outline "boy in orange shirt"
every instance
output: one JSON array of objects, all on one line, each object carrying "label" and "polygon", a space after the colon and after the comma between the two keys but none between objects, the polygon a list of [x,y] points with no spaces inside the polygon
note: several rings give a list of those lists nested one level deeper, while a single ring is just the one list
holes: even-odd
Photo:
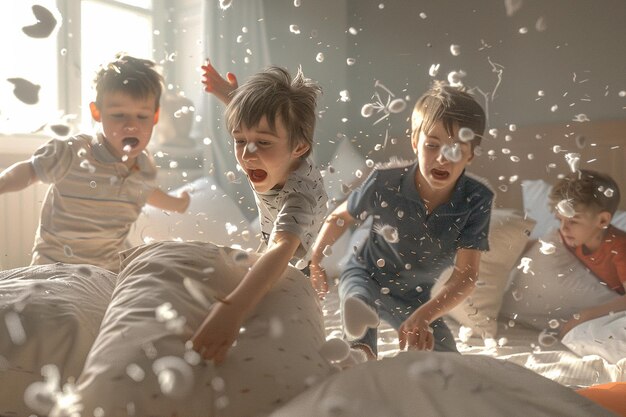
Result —
[{"label": "boy in orange shirt", "polygon": [[583,169],[568,175],[557,182],[553,187],[549,197],[560,223],[559,232],[564,245],[592,272],[610,288],[622,296],[612,301],[595,307],[582,310],[566,323],[561,326],[560,333],[561,337],[578,324],[615,312],[626,310],[626,233],[610,224],[620,200],[620,192],[617,184],[610,176],[595,171]]}]

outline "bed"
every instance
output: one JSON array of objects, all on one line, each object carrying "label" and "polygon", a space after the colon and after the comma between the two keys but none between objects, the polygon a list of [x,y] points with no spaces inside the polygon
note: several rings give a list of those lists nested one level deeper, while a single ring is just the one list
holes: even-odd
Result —
[{"label": "bed", "polygon": [[0,390],[1,416],[30,415],[71,416],[75,415],[140,416],[384,416],[413,416],[418,406],[423,416],[476,416],[527,415],[608,416],[613,415],[569,388],[609,381],[623,381],[622,363],[612,364],[598,356],[583,358],[555,345],[540,351],[531,347],[539,332],[519,329],[518,333],[507,333],[510,342],[501,346],[486,344],[482,338],[464,338],[460,345],[464,355],[437,354],[425,352],[398,352],[396,336],[388,328],[381,331],[381,360],[341,370],[335,365],[346,357],[345,344],[338,336],[337,298],[331,293],[320,306],[306,276],[291,267],[249,320],[225,363],[219,366],[201,361],[184,343],[202,320],[209,305],[232,289],[254,260],[254,254],[205,242],[168,241],[145,244],[125,254],[120,275],[84,265],[54,265],[3,272],[0,289],[5,327],[1,329]]},{"label": "bed", "polygon": [[[0,388],[0,415],[69,415],[83,406],[86,415],[223,416],[409,416],[420,405],[422,415],[543,415],[594,416],[612,415],[574,392],[573,388],[626,380],[626,316],[618,314],[573,330],[560,342],[552,334],[584,302],[593,303],[613,296],[570,258],[548,234],[555,224],[545,199],[551,182],[568,168],[560,151],[566,137],[571,145],[587,142],[579,151],[590,168],[599,160],[624,187],[622,132],[626,132],[626,122],[616,121],[563,127],[517,128],[511,140],[495,137],[483,141],[484,152],[507,143],[511,151],[476,160],[473,171],[489,179],[499,190],[490,230],[491,251],[483,256],[476,292],[445,318],[457,338],[461,357],[398,351],[396,333],[383,324],[379,331],[380,360],[341,371],[334,364],[344,357],[337,295],[333,291],[318,304],[306,279],[292,268],[250,322],[224,368],[198,362],[183,344],[212,300],[231,289],[254,258],[250,251],[258,230],[208,177],[185,186],[195,193],[188,215],[168,214],[146,208],[130,238],[139,248],[124,257],[125,269],[119,276],[89,265],[57,265],[1,271],[0,277]],[[334,169],[324,173],[327,190],[333,202],[338,204],[369,170],[364,158],[344,141],[332,161]],[[342,263],[366,233],[361,228],[343,236],[324,263],[331,277],[337,278]],[[528,245],[529,240],[540,237],[555,244],[554,257],[542,255],[540,243]],[[619,211],[613,223],[626,230],[626,213]],[[532,164],[533,178],[520,173]],[[491,407],[484,408],[474,399],[483,398]],[[524,159],[511,165],[511,156]],[[206,286],[207,273],[215,278]]]}]

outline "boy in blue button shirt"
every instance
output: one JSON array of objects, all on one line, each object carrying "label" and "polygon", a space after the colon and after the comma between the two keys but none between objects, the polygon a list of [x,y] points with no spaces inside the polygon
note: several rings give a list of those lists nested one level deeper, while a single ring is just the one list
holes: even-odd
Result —
[{"label": "boy in blue button shirt", "polygon": [[[401,349],[457,351],[454,337],[441,318],[471,293],[476,283],[481,252],[488,250],[488,231],[494,193],[487,185],[465,172],[484,133],[486,121],[484,111],[472,96],[458,88],[437,83],[417,101],[412,116],[411,144],[417,159],[413,162],[396,161],[374,170],[360,187],[326,219],[314,247],[310,268],[313,285],[322,294],[328,291],[327,277],[320,265],[325,247],[333,244],[352,223],[373,216],[373,223],[367,241],[351,258],[342,272],[339,283],[339,293],[344,330],[353,347],[362,349],[371,360],[377,356],[377,327],[380,317],[398,330]],[[431,296],[431,288],[442,271],[454,263],[454,273],[438,294]]]}]

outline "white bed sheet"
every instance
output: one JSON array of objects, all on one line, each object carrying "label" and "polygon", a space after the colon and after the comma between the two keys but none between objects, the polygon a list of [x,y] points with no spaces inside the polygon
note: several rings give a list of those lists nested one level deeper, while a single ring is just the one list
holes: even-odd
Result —
[{"label": "white bed sheet", "polygon": [[[458,337],[461,326],[452,319],[446,318],[446,322],[457,339],[457,345],[460,352],[467,355],[480,355],[492,357],[517,364],[568,387],[584,387],[604,383],[626,381],[626,358],[616,363],[611,363],[597,355],[578,356],[557,340],[536,330],[519,325],[509,327],[507,323],[498,323],[498,339],[486,340],[473,336],[462,343]],[[322,303],[327,337],[341,337],[341,320],[337,293],[335,288],[326,297]],[[399,352],[397,332],[383,322],[379,328],[379,358],[395,357]]]}]

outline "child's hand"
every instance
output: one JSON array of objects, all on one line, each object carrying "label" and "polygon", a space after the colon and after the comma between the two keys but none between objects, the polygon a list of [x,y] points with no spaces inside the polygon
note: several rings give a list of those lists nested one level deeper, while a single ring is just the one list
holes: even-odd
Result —
[{"label": "child's hand", "polygon": [[228,104],[230,100],[230,94],[239,86],[235,75],[229,72],[226,74],[227,80],[222,77],[211,64],[207,59],[206,65],[200,67],[204,70],[202,82],[205,87],[205,91],[213,94],[221,101],[226,104]]},{"label": "child's hand", "polygon": [[318,295],[322,300],[327,292],[328,293],[329,288],[328,287],[327,276],[324,269],[317,263],[311,262],[309,266],[310,276],[312,284]]},{"label": "child's hand", "polygon": [[192,338],[193,349],[199,353],[204,360],[213,360],[215,364],[219,364],[225,360],[228,351],[235,341],[238,336],[243,320],[243,316],[231,305],[220,302],[213,306],[202,324],[195,333]]},{"label": "child's hand", "polygon": [[426,350],[431,351],[434,347],[434,338],[432,329],[430,326],[430,321],[422,317],[418,309],[402,323],[398,331],[399,335],[399,346],[401,350],[407,349]]}]

